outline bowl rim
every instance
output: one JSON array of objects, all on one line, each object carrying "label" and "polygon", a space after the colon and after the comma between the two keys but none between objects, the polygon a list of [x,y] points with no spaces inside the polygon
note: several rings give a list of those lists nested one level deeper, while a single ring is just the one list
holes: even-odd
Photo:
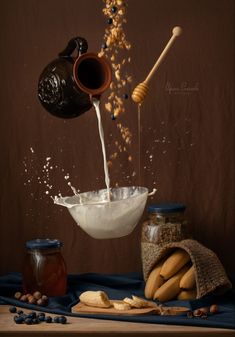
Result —
[{"label": "bowl rim", "polygon": [[[61,197],[56,200],[56,204],[63,206],[64,206],[70,209],[74,207],[86,206],[90,205],[88,206],[100,206],[108,204],[112,204],[112,205],[128,199],[133,199],[141,196],[142,195],[147,194],[148,196],[148,189],[147,187],[139,186],[126,186],[122,187],[116,187],[110,188],[111,192],[112,190],[125,189],[133,188],[138,189],[142,189],[144,190],[140,193],[136,195],[131,196],[125,199],[115,200],[110,202],[106,200],[102,201],[93,202],[89,203],[85,203],[79,204],[80,203],[74,204],[70,204],[72,203],[67,202],[67,200],[72,198],[79,197],[78,195],[69,196],[65,197]],[[94,190],[81,193],[78,194],[80,195],[95,192],[108,190],[105,187],[104,189]],[[62,201],[62,203],[59,202]]]}]

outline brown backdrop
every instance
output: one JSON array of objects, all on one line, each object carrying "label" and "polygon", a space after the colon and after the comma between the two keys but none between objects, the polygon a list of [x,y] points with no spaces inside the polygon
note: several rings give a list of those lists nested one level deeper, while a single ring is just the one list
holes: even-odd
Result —
[{"label": "brown backdrop", "polygon": [[[149,94],[144,103],[141,113],[141,152],[138,151],[137,108],[129,99],[126,105],[126,113],[116,121],[112,121],[108,113],[102,113],[108,156],[116,151],[115,140],[122,142],[117,127],[118,122],[129,127],[133,134],[132,145],[128,147],[128,152],[134,159],[130,163],[125,155],[119,155],[110,171],[112,187],[117,181],[120,186],[141,184],[151,189],[155,186],[159,189],[151,201],[157,202],[168,201],[184,202],[187,206],[187,216],[191,224],[194,237],[216,252],[229,272],[234,273],[234,191],[234,1],[190,0],[149,0],[145,1],[129,0],[126,34],[132,45],[130,53],[132,60],[128,71],[133,77],[133,83],[126,89],[130,93],[137,83],[143,80],[170,36],[172,27],[182,25],[184,33],[174,46],[152,82]],[[93,109],[76,119],[64,121],[48,114],[42,107],[37,98],[37,83],[39,75],[46,64],[54,58],[63,49],[70,38],[79,35],[87,38],[90,51],[99,51],[106,23],[102,14],[102,0],[42,0],[11,0],[2,2],[0,39],[1,43],[0,65],[1,71],[1,130],[0,134],[1,160],[1,185],[0,274],[21,270],[25,241],[38,237],[56,237],[64,242],[63,253],[67,263],[69,272],[111,272],[116,273],[141,270],[140,251],[140,224],[129,237],[112,240],[94,240],[79,229],[66,210],[54,205],[51,199],[45,194],[46,188],[38,183],[37,176],[43,177],[43,168],[47,157],[51,157],[52,170],[50,176],[54,194],[72,194],[64,177],[66,173],[70,173],[72,184],[83,191],[104,187],[103,170],[95,113]],[[140,173],[138,169],[139,157],[141,162]],[[138,174],[132,177],[133,170]]]}]

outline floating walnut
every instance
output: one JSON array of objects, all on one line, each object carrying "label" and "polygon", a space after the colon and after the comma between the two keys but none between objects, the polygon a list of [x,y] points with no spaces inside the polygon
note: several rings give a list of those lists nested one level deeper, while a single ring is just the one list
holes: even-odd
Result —
[{"label": "floating walnut", "polygon": [[[128,72],[128,66],[131,61],[131,57],[128,55],[131,45],[127,38],[124,30],[124,26],[127,21],[126,19],[127,9],[127,1],[119,0],[103,0],[104,6],[102,10],[105,17],[107,26],[106,26],[100,53],[97,55],[104,56],[109,59],[113,70],[113,79],[110,85],[111,93],[108,95],[107,102],[104,103],[104,107],[107,112],[111,114],[111,119],[115,121],[119,116],[125,112],[125,101],[130,97],[127,93],[127,86],[129,86],[132,81],[132,76]],[[132,135],[128,128],[121,125],[121,127],[117,126],[117,127],[121,135],[124,145],[119,145],[118,148],[119,153],[127,152],[125,145],[131,145]],[[110,168],[112,165],[112,161],[117,158],[116,153],[110,155],[108,162]],[[129,159],[133,157],[127,154],[127,159],[130,164],[131,160]]]},{"label": "floating walnut", "polygon": [[[127,10],[127,2],[119,0],[103,0],[105,5],[103,9],[103,13],[106,18],[107,26],[105,30],[104,39],[104,43],[102,44],[102,48],[98,56],[106,56],[111,62],[112,67],[115,71],[113,81],[110,86],[111,90],[115,91],[115,97],[111,94],[108,98],[112,103],[113,111],[113,115],[114,119],[119,115],[125,111],[125,109],[120,102],[121,98],[125,92],[125,85],[132,80],[130,75],[123,71],[123,66],[127,63],[131,61],[131,58],[126,56],[125,54],[131,47],[130,42],[126,39],[126,35],[124,31],[124,24],[127,22],[125,17]],[[110,113],[110,106],[105,103],[105,109]]]}]

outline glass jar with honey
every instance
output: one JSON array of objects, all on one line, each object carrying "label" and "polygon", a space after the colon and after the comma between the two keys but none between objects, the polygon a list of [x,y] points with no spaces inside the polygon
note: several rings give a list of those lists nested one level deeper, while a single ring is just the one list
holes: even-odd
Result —
[{"label": "glass jar with honey", "polygon": [[39,291],[43,294],[50,296],[61,296],[66,293],[67,281],[67,276],[66,265],[61,252],[62,243],[56,239],[34,239],[36,240],[26,241],[26,248],[27,250],[24,262],[23,271],[23,287],[24,293],[34,293],[35,291]]}]

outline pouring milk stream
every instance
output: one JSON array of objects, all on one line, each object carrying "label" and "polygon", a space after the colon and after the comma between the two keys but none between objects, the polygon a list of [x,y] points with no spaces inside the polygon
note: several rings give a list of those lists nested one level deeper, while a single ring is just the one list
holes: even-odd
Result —
[{"label": "pouring milk stream", "polygon": [[107,199],[110,203],[110,180],[108,170],[108,168],[106,156],[106,152],[104,140],[104,134],[103,129],[100,112],[100,107],[99,109],[100,102],[98,99],[94,98],[92,98],[92,102],[94,106],[96,113],[98,121],[98,125],[99,133],[102,149],[103,158],[103,162],[105,178],[105,182],[107,190]]}]

